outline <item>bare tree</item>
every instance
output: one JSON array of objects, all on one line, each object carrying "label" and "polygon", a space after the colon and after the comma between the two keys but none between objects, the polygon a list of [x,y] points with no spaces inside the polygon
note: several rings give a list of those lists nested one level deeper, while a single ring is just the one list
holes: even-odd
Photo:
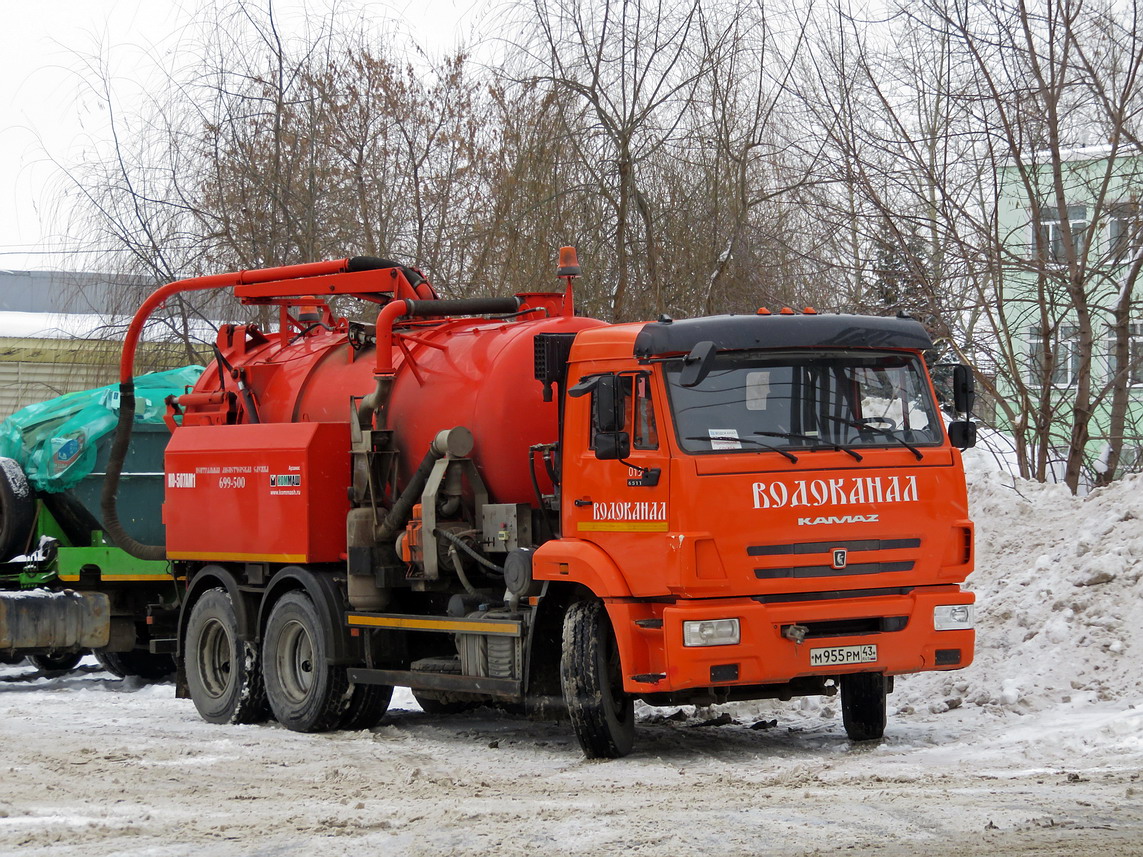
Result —
[{"label": "bare tree", "polygon": [[675,135],[707,66],[706,57],[690,48],[698,32],[702,6],[695,0],[680,6],[660,0],[579,3],[572,0],[534,0],[535,37],[526,57],[542,71],[524,73],[575,96],[583,110],[568,115],[566,141],[576,149],[580,161],[593,175],[596,190],[607,199],[612,213],[614,281],[610,303],[611,317],[624,319],[630,311],[631,292],[650,295],[650,308],[660,312],[664,307],[659,272],[661,251],[655,207],[641,172]]},{"label": "bare tree", "polygon": [[[806,100],[845,167],[836,179],[856,205],[838,207],[849,215],[858,248],[896,247],[894,255],[915,286],[914,306],[942,338],[967,343],[1015,441],[1023,476],[1050,479],[1056,454],[1063,460],[1061,476],[1072,490],[1117,459],[1127,401],[1115,395],[1127,372],[1127,341],[1137,268],[1125,264],[1105,238],[1110,223],[1129,224],[1120,204],[1138,169],[1138,151],[1130,147],[1139,95],[1130,25],[1114,9],[1073,2],[1036,4],[929,1],[901,7],[874,31],[842,5],[835,5],[836,26],[817,42],[814,64],[818,77]],[[1109,328],[1121,354],[1120,371],[1106,374],[1100,352]],[[1101,455],[1090,441],[1103,434],[1111,451]],[[1111,401],[1112,427],[1100,427],[1106,400]]]}]

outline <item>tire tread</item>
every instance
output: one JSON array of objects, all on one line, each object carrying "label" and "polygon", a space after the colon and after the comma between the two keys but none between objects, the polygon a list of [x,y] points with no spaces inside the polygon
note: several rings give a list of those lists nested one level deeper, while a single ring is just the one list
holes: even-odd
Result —
[{"label": "tire tread", "polygon": [[886,703],[887,681],[882,673],[854,673],[841,676],[840,681],[842,715],[844,728],[849,739],[855,741],[865,741],[878,740],[883,737],[886,724]]},{"label": "tire tread", "polygon": [[[272,608],[263,642],[262,660],[264,684],[271,709],[280,724],[293,731],[308,733],[331,731],[340,725],[347,710],[352,705],[352,692],[345,667],[332,667],[326,664],[325,640],[318,611],[309,596],[303,592],[295,590],[285,593]],[[276,624],[283,612],[295,608],[306,621],[314,648],[313,657],[315,665],[326,671],[324,677],[315,677],[317,695],[308,697],[305,702],[295,706],[276,692],[273,657],[269,650],[276,638]]]},{"label": "tire tread", "polygon": [[625,718],[616,718],[609,714],[604,694],[610,692],[608,676],[601,674],[599,664],[606,661],[601,650],[605,634],[612,634],[603,604],[597,601],[581,601],[571,605],[565,618],[563,633],[563,654],[561,660],[561,678],[565,699],[573,728],[587,758],[619,758],[630,753],[633,736],[633,703],[626,697],[613,700],[614,707],[624,709]]}]

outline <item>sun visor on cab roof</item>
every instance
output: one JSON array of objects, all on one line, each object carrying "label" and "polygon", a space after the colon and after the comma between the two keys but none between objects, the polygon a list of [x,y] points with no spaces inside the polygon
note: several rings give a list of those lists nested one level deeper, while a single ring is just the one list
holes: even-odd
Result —
[{"label": "sun visor on cab roof", "polygon": [[719,351],[728,350],[835,347],[840,348],[884,348],[924,350],[934,347],[931,338],[919,321],[909,318],[845,315],[783,315],[727,315],[672,321],[649,322],[639,331],[634,344],[634,355],[641,358],[689,353],[700,341],[712,341]]}]

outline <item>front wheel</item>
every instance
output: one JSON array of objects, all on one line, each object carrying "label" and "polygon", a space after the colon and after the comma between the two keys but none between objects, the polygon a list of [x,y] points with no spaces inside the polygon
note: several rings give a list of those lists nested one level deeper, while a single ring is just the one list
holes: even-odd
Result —
[{"label": "front wheel", "polygon": [[[191,698],[200,715],[209,722],[223,724],[254,723],[264,718],[264,691],[256,650],[253,645],[240,638],[234,605],[224,589],[214,588],[203,593],[192,609],[187,626],[185,646],[185,672]],[[136,653],[107,654],[116,667],[129,669],[137,664],[125,662],[125,656]]]},{"label": "front wheel", "polygon": [[560,670],[562,690],[574,730],[587,758],[617,758],[627,755],[632,749],[634,738],[634,698],[623,691],[618,645],[604,605],[599,600],[573,603],[564,619]]},{"label": "front wheel", "polygon": [[304,592],[292,591],[282,596],[274,606],[267,624],[263,645],[263,668],[267,697],[275,718],[284,726],[297,732],[322,732],[340,725],[351,696],[345,667],[328,665],[328,652],[320,618],[314,603]]},{"label": "front wheel", "polygon": [[841,675],[840,680],[841,704],[843,723],[847,736],[855,741],[877,740],[883,737],[886,724],[886,707],[887,681],[885,675],[878,673],[856,673]]}]

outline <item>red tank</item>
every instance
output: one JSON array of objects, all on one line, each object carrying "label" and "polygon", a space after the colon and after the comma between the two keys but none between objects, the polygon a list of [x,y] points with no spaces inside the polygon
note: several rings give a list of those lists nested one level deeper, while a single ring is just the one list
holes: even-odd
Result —
[{"label": "red tank", "polygon": [[[543,332],[572,332],[605,324],[597,320],[559,314],[562,295],[523,295],[523,308],[543,306],[551,315],[537,319],[535,312],[504,320],[469,318],[407,322],[393,330],[392,359],[393,381],[386,411],[386,428],[392,429],[401,454],[399,488],[422,460],[434,436],[443,429],[464,425],[475,437],[473,457],[494,503],[534,503],[528,446],[557,441],[557,404],[542,401],[542,387],[533,375],[533,336]],[[263,334],[245,327],[224,329],[218,338],[225,368],[243,372],[248,394],[238,390],[238,422],[250,422],[251,403],[261,423],[318,422],[351,422],[361,399],[375,389],[376,352],[372,343],[355,350],[349,326],[323,314],[331,329],[319,326],[301,335]],[[220,389],[217,362],[206,369],[192,395],[184,398],[184,426],[219,421],[207,400]],[[540,468],[541,485],[546,492],[551,486]],[[226,389],[235,390],[234,380],[227,378]]]}]

